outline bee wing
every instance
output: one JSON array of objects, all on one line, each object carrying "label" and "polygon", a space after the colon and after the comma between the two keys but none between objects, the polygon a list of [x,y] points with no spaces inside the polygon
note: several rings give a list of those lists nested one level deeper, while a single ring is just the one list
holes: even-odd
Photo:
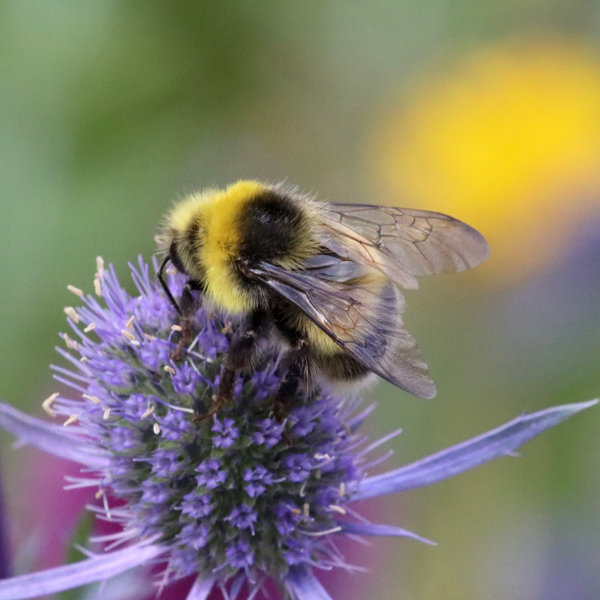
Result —
[{"label": "bee wing", "polygon": [[411,209],[365,205],[341,204],[330,204],[324,214],[325,235],[321,243],[339,255],[361,263],[373,265],[397,284],[408,289],[418,288],[416,277],[443,272],[456,272],[477,266],[489,257],[489,246],[481,234],[463,222],[441,213]]},{"label": "bee wing", "polygon": [[310,260],[303,270],[290,271],[269,263],[264,262],[250,269],[252,274],[280,296],[291,302],[342,348],[366,368],[399,387],[419,397],[430,398],[436,394],[435,385],[427,375],[427,366],[416,347],[416,341],[405,329],[401,316],[404,306],[404,300],[395,285],[375,270],[339,257],[319,255]]}]

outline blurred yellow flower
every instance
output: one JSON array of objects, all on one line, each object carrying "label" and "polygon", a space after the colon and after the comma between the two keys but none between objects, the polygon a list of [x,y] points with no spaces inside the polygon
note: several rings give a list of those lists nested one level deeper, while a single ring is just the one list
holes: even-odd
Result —
[{"label": "blurred yellow flower", "polygon": [[374,177],[384,197],[391,202],[440,210],[467,221],[482,231],[493,248],[490,265],[521,276],[551,259],[583,217],[600,208],[600,58],[584,46],[557,41],[511,43],[480,50],[455,67],[425,77],[399,102],[394,103],[383,112],[373,130],[369,159]]}]

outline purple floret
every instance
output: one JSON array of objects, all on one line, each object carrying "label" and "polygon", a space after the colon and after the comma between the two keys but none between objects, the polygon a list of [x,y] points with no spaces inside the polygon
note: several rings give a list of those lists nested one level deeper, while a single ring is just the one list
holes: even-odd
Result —
[{"label": "purple floret", "polygon": [[[275,415],[274,404],[284,375],[277,351],[267,347],[261,369],[237,374],[233,399],[209,419],[230,340],[238,331],[199,308],[190,325],[195,342],[176,363],[171,357],[179,341],[176,312],[155,279],[156,261],[151,268],[141,259],[131,270],[137,294],[131,295],[120,284],[113,267],[96,275],[96,295],[83,296],[83,305],[69,316],[70,333],[61,337],[68,348],[58,350],[68,365],[54,367],[56,379],[72,388],[72,397],[53,395],[44,408],[62,424],[48,424],[0,403],[0,423],[24,442],[83,465],[82,474],[72,487],[93,486],[98,489],[96,514],[121,526],[120,532],[109,535],[110,551],[43,573],[0,581],[0,600],[40,597],[111,577],[134,567],[163,562],[163,584],[194,573],[198,578],[188,599],[206,599],[212,588],[234,591],[246,586],[252,596],[267,578],[273,580],[296,600],[329,599],[312,572],[347,566],[335,544],[336,536],[393,535],[428,541],[398,527],[370,523],[355,516],[351,502],[427,485],[514,451],[519,445],[593,403],[564,406],[521,417],[493,431],[396,470],[378,475],[368,472],[381,455],[369,456],[380,444],[369,445],[356,431],[370,410],[360,409],[360,402],[320,392],[307,395],[300,380],[297,393],[287,399],[286,415]],[[186,278],[175,273],[167,278],[174,297],[179,297]]]}]

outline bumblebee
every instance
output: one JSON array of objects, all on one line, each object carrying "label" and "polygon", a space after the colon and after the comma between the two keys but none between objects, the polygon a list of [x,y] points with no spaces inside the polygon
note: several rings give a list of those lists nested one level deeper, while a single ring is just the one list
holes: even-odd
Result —
[{"label": "bumblebee", "polygon": [[[291,375],[285,379],[279,394],[282,398],[295,389],[299,378],[309,389],[324,380],[333,384],[358,383],[373,373],[417,397],[430,398],[436,394],[435,386],[427,373],[427,366],[401,318],[406,303],[398,288],[415,289],[417,277],[442,272],[455,272],[475,267],[487,258],[490,250],[483,236],[466,224],[441,213],[401,208],[321,202],[284,184],[271,185],[255,181],[240,181],[224,189],[209,189],[180,200],[169,212],[157,240],[165,256],[158,275],[162,285],[185,325],[195,309],[192,290],[200,290],[202,302],[223,314],[242,320],[240,332],[230,345],[214,407],[218,407],[231,398],[235,371],[251,367],[258,354],[261,341],[280,345],[284,349],[283,360]],[[168,261],[189,278],[179,304],[170,292],[162,273]],[[185,326],[182,342],[189,341],[189,331]]]}]

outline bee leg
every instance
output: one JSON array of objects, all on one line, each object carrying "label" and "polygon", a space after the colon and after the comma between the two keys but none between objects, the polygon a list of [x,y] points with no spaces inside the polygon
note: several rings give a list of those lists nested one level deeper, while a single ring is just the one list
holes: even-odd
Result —
[{"label": "bee leg", "polygon": [[187,282],[183,287],[181,299],[179,304],[181,335],[175,350],[171,355],[172,361],[179,361],[182,357],[184,352],[184,348],[190,344],[192,336],[191,333],[191,321],[198,308],[196,301],[192,292],[194,288],[193,282]]},{"label": "bee leg", "polygon": [[194,416],[194,422],[201,422],[210,418],[211,418],[219,412],[223,406],[229,403],[232,399],[235,380],[235,370],[230,367],[226,361],[221,377],[217,394],[213,395],[210,410],[204,414]]},{"label": "bee leg", "polygon": [[221,408],[232,400],[234,388],[236,372],[252,366],[256,359],[259,351],[258,342],[268,336],[270,328],[270,323],[267,312],[261,311],[256,311],[251,314],[244,327],[241,334],[230,343],[217,393],[213,396],[211,408],[207,414],[195,418],[196,421],[202,421],[218,413]]},{"label": "bee leg", "polygon": [[272,413],[279,422],[283,421],[287,415],[288,409],[297,392],[301,380],[306,382],[310,387],[309,348],[308,342],[304,337],[298,336],[292,349],[284,356],[283,363],[284,373],[278,390],[272,405]]},{"label": "bee leg", "polygon": [[[301,380],[306,381],[310,386],[308,344],[304,338],[299,338],[296,343],[296,347],[286,354],[283,361],[284,374],[277,392],[275,398],[272,403],[271,413],[278,422],[282,423],[288,415],[290,405],[296,395]],[[289,432],[284,430],[282,434],[282,440],[288,446],[292,446],[292,439]]]}]

